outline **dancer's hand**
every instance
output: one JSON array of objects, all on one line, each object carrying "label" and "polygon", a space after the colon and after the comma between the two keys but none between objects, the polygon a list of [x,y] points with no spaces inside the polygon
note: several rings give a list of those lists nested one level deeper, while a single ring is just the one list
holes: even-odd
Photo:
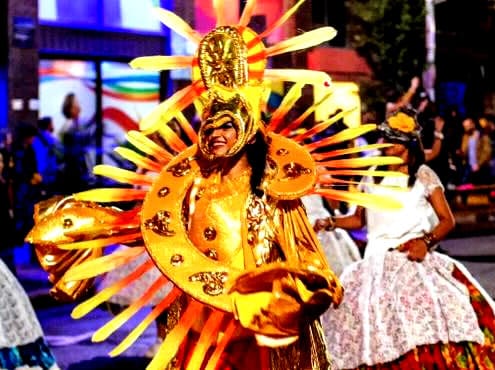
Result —
[{"label": "dancer's hand", "polygon": [[333,230],[335,227],[335,219],[332,217],[326,217],[328,218],[321,219],[317,219],[314,224],[313,227],[314,231],[317,232],[324,230],[329,231]]},{"label": "dancer's hand", "polygon": [[428,251],[428,248],[425,241],[421,238],[417,238],[408,241],[402,244],[398,249],[399,251],[408,253],[408,259],[419,262],[423,261]]},{"label": "dancer's hand", "polygon": [[313,227],[314,231],[317,232],[324,230],[327,227],[328,223],[326,219],[317,219],[314,224]]}]

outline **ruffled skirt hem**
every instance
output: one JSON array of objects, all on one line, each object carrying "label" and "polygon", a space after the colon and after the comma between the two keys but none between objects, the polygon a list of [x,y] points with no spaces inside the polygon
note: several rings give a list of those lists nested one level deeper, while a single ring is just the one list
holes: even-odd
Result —
[{"label": "ruffled skirt hem", "polygon": [[0,370],[59,370],[59,368],[52,353],[43,338],[41,337],[33,342],[15,347],[5,348],[0,348]]}]

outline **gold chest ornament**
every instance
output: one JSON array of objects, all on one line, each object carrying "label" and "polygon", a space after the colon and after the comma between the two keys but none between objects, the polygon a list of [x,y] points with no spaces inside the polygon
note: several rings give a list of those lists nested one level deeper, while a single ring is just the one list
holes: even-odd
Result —
[{"label": "gold chest ornament", "polygon": [[[197,146],[193,145],[174,158],[162,171],[153,184],[144,201],[141,216],[141,228],[145,245],[151,257],[160,270],[182,290],[201,302],[232,313],[232,304],[228,285],[244,272],[241,246],[247,234],[245,222],[246,218],[247,197],[251,194],[247,181],[241,187],[235,183],[236,191],[232,198],[223,199],[219,196],[215,201],[221,200],[218,205],[204,207],[207,198],[201,199],[201,193],[198,199],[200,207],[196,203],[189,231],[188,226],[189,220],[184,219],[184,206],[197,180],[203,178],[197,158]],[[267,170],[263,184],[263,189],[267,195],[276,199],[297,199],[312,189],[316,176],[315,164],[309,153],[291,140],[279,135],[271,133],[266,137],[269,146]],[[227,207],[231,207],[226,218],[221,220],[223,211]],[[209,189],[203,196],[214,197],[214,191]],[[220,187],[217,195],[229,189]],[[223,246],[226,241],[233,242],[232,246]],[[200,219],[199,212],[204,212],[204,218]],[[206,214],[208,207],[212,213]]]}]

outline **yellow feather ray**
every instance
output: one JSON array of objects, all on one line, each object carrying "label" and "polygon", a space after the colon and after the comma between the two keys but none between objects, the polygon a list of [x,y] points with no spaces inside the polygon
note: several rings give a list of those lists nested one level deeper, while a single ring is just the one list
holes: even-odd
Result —
[{"label": "yellow feather ray", "polygon": [[138,233],[134,233],[105,238],[89,240],[85,241],[77,242],[62,244],[58,245],[59,248],[64,250],[81,249],[90,249],[104,247],[113,244],[124,244],[132,242],[139,240],[142,236],[140,232]]},{"label": "yellow feather ray", "polygon": [[327,138],[322,139],[304,146],[311,152],[321,147],[332,145],[353,139],[376,129],[376,125],[372,124],[364,124],[360,126],[352,128],[345,129],[338,133]]},{"label": "yellow feather ray", "polygon": [[122,157],[133,163],[138,167],[147,170],[155,172],[160,172],[162,166],[156,162],[150,159],[139,154],[135,151],[128,148],[122,147],[118,147],[113,150]]},{"label": "yellow feather ray", "polygon": [[106,339],[124,324],[141,309],[146,306],[149,301],[154,297],[156,293],[168,283],[168,279],[162,275],[157,278],[141,297],[136,300],[126,308],[94,333],[91,339],[95,342],[100,342]]},{"label": "yellow feather ray", "polygon": [[256,3],[256,0],[247,0],[243,10],[242,14],[238,23],[238,26],[242,27],[246,27],[249,23],[251,19]]},{"label": "yellow feather ray", "polygon": [[146,174],[139,174],[133,171],[123,169],[109,165],[96,165],[93,169],[94,174],[107,177],[119,182],[133,185],[150,186],[154,180]]},{"label": "yellow feather ray", "polygon": [[225,6],[224,1],[222,0],[213,0],[213,7],[215,12],[216,18],[216,27],[222,26],[226,25],[226,21],[224,12]]},{"label": "yellow feather ray", "polygon": [[371,156],[369,157],[346,158],[344,159],[330,160],[328,161],[320,162],[316,165],[321,165],[329,167],[340,168],[358,168],[374,166],[385,165],[401,164],[405,162],[401,158],[392,156]]},{"label": "yellow feather ray", "polygon": [[238,329],[239,325],[235,320],[231,320],[228,325],[223,334],[222,338],[216,347],[205,369],[206,370],[213,370],[217,369],[217,365],[220,358],[224,350],[237,329]]},{"label": "yellow feather ray", "polygon": [[130,262],[145,252],[145,246],[140,247],[134,247],[120,250],[93,260],[89,260],[73,267],[69,269],[64,276],[64,280],[71,281],[76,281],[91,278],[105,273]]},{"label": "yellow feather ray", "polygon": [[280,105],[273,114],[270,120],[267,130],[270,131],[276,131],[277,127],[283,122],[283,119],[288,112],[293,106],[297,100],[301,97],[302,91],[301,92],[304,83],[297,83],[292,86],[288,92],[284,97]]},{"label": "yellow feather ray", "polygon": [[201,40],[201,36],[198,32],[193,29],[181,18],[172,12],[162,8],[156,7],[153,10],[157,19],[161,22],[166,26],[178,34],[184,37],[195,44],[198,45]]},{"label": "yellow feather ray", "polygon": [[177,121],[179,125],[186,135],[192,142],[193,143],[197,143],[198,140],[197,135],[189,121],[187,119],[182,112],[179,112],[176,116]]},{"label": "yellow feather ray", "polygon": [[[324,189],[328,188],[329,185],[332,188],[336,188],[336,186],[343,185],[346,189],[350,185],[360,186],[361,182],[360,181],[356,181],[339,179],[334,177],[328,177],[323,175],[318,177],[318,182],[321,188]],[[407,191],[407,188],[400,188],[396,186],[393,186],[377,184],[371,182],[366,184],[367,187],[372,187],[378,189],[387,189],[402,190]]]},{"label": "yellow feather ray", "polygon": [[146,197],[147,191],[141,189],[119,188],[100,188],[98,189],[92,189],[78,193],[74,194],[73,196],[75,200],[84,201],[90,201],[102,203],[131,201],[142,200]]},{"label": "yellow feather ray", "polygon": [[390,197],[373,194],[369,194],[365,193],[323,188],[315,189],[314,193],[333,199],[359,205],[368,208],[383,210],[397,210],[404,206],[400,202]]},{"label": "yellow feather ray", "polygon": [[325,153],[313,153],[312,156],[315,161],[323,161],[329,158],[358,153],[369,151],[373,151],[382,149],[388,147],[392,146],[394,144],[386,143],[380,143],[376,144],[368,144],[360,146],[357,146],[349,148],[332,150]]},{"label": "yellow feather ray", "polygon": [[281,54],[309,48],[320,44],[326,41],[333,39],[337,33],[335,29],[331,27],[323,27],[306,32],[298,36],[296,36],[280,42],[266,49],[266,56],[273,56]]},{"label": "yellow feather ray", "polygon": [[315,126],[301,134],[294,137],[292,139],[297,142],[301,142],[307,138],[311,137],[325,130],[330,126],[341,119],[350,112],[356,108],[345,111],[340,112],[336,114],[329,119],[320,123],[315,125]]},{"label": "yellow feather ray", "polygon": [[370,170],[358,170],[336,169],[331,169],[333,170],[328,170],[324,172],[321,172],[321,174],[326,174],[332,176],[362,176],[383,177],[403,177],[409,175],[396,171],[385,171],[369,169]]},{"label": "yellow feather ray", "polygon": [[281,135],[286,136],[290,135],[291,132],[299,127],[309,115],[313,113],[316,109],[318,107],[324,102],[331,96],[331,92],[325,96],[318,102],[310,106],[305,112],[283,129],[280,132]]},{"label": "yellow feather ray", "polygon": [[221,311],[215,310],[209,316],[203,328],[199,339],[194,349],[193,354],[187,366],[187,370],[199,370],[204,360],[204,358],[208,350],[212,345],[216,343],[216,339],[218,335],[223,318],[225,314]]},{"label": "yellow feather ray", "polygon": [[155,321],[156,318],[175,301],[176,298],[182,293],[181,290],[174,286],[164,299],[154,307],[148,315],[127,335],[121,343],[112,350],[109,354],[112,357],[118,356],[130,347],[143,333],[150,324]]},{"label": "yellow feather ray", "polygon": [[108,287],[102,290],[98,293],[92,297],[76,306],[73,310],[71,314],[72,318],[77,319],[83,317],[125,287],[140,277],[149,270],[154,267],[154,264],[150,259],[142,264],[131,273],[124,278]]},{"label": "yellow feather ray", "polygon": [[179,152],[180,152],[188,147],[187,146],[177,134],[167,125],[162,125],[158,130],[158,131],[160,135],[174,151]]},{"label": "yellow feather ray", "polygon": [[287,69],[266,69],[264,73],[265,78],[271,81],[281,81],[298,82],[302,82],[309,85],[320,86],[326,86],[330,87],[331,83],[331,78],[327,73],[320,71],[307,70]]},{"label": "yellow feather ray", "polygon": [[200,316],[204,306],[197,301],[191,300],[176,326],[168,333],[158,352],[145,370],[163,370],[170,362],[176,354],[180,346],[193,324]]},{"label": "yellow feather ray", "polygon": [[162,147],[147,137],[139,131],[131,130],[126,135],[126,139],[139,150],[153,157],[162,165],[167,164],[174,156]]},{"label": "yellow feather ray", "polygon": [[297,10],[302,4],[306,0],[300,0],[291,8],[286,12],[276,21],[265,29],[265,31],[263,32],[258,36],[260,40],[266,37],[288,20]]},{"label": "yellow feather ray", "polygon": [[139,57],[132,60],[129,64],[131,68],[136,69],[140,69],[150,71],[158,71],[189,68],[192,66],[193,56],[167,56],[157,55],[155,56],[151,56]]},{"label": "yellow feather ray", "polygon": [[191,104],[202,92],[202,83],[198,81],[198,82],[188,86],[176,92],[170,97],[154,109],[145,117],[140,122],[140,129],[143,133],[148,134],[155,132],[173,118],[177,111],[182,111]]}]

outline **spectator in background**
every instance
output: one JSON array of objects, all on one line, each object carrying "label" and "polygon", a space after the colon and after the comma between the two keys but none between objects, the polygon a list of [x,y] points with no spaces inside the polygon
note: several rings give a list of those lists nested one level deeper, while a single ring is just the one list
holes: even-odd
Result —
[{"label": "spectator in background", "polygon": [[91,173],[91,160],[89,157],[89,148],[91,144],[91,135],[87,128],[79,122],[81,108],[78,100],[74,93],[68,93],[65,98],[62,107],[62,112],[66,120],[61,132],[64,151],[64,194],[70,194],[89,189],[93,181],[93,177]]},{"label": "spectator in background", "polygon": [[491,182],[495,182],[495,115],[493,114],[486,114],[485,116],[488,133],[490,138],[491,146],[490,172]]},{"label": "spectator in background", "polygon": [[495,180],[495,155],[494,157],[495,149],[495,116],[491,114],[486,114],[481,117],[479,121],[481,128],[481,140],[484,140],[488,143],[484,144],[490,146],[490,156],[488,166],[488,178],[486,179],[486,183],[493,183]]},{"label": "spectator in background", "polygon": [[489,136],[485,133],[483,133],[477,128],[475,120],[468,116],[463,122],[464,133],[462,138],[461,147],[459,151],[459,155],[463,161],[463,169],[462,184],[480,184],[486,181],[489,177],[489,162],[491,158],[491,144]]},{"label": "spectator in background", "polygon": [[410,108],[411,102],[420,84],[420,78],[416,76],[411,79],[410,86],[404,94],[400,95],[396,92],[390,93],[388,97],[387,96],[387,101],[385,109],[385,117],[401,109],[406,108]]},{"label": "spectator in background", "polygon": [[34,206],[40,199],[40,186],[42,178],[38,171],[36,156],[33,147],[33,141],[37,134],[37,128],[33,125],[25,123],[19,123],[16,129],[12,146],[12,158],[13,162],[12,175],[13,199],[15,230],[15,243],[20,246],[24,244],[24,239],[28,232],[34,225],[33,218],[34,210]]},{"label": "spectator in background", "polygon": [[63,150],[61,142],[53,135],[54,129],[53,122],[51,117],[44,117],[38,120],[38,135],[34,138],[33,145],[36,156],[38,166],[38,170],[42,177],[41,190],[42,194],[42,198],[46,199],[60,192],[60,173],[62,169],[63,161]]},{"label": "spectator in background", "polygon": [[8,230],[9,232],[4,233],[0,245],[0,257],[15,277],[17,274],[14,257],[14,242],[12,232],[14,226],[12,206],[12,203],[10,195],[10,188],[9,179],[5,176],[9,173],[5,169],[8,165],[8,156],[6,159],[0,150],[0,223],[2,226],[3,230]]}]

